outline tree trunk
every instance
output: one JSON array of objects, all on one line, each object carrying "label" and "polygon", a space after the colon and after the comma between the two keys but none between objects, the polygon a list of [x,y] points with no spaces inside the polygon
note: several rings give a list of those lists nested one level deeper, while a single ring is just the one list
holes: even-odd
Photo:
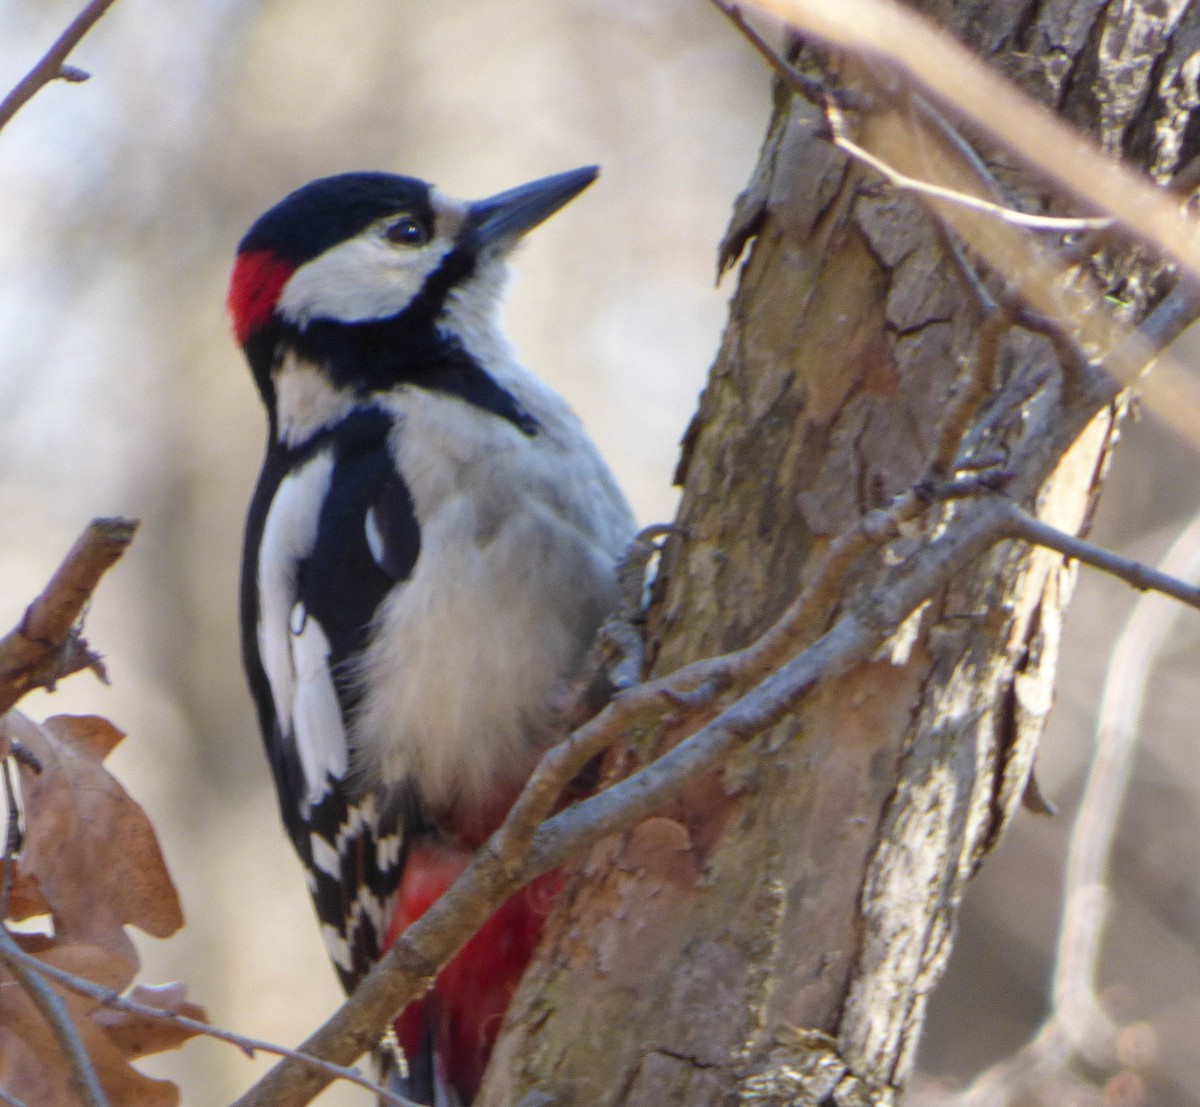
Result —
[{"label": "tree trunk", "polygon": [[[778,727],[746,744],[725,768],[676,807],[592,851],[556,911],[541,953],[515,1000],[480,1104],[676,1105],[891,1101],[909,1075],[928,997],[946,963],[963,888],[1025,794],[1038,737],[1051,701],[1060,625],[1073,574],[1059,557],[1008,542],[994,548],[909,620],[886,653],[811,692]],[[666,552],[649,621],[654,675],[747,644],[785,608],[832,539],[926,474],[960,363],[976,351],[980,320],[926,211],[829,146],[817,108],[779,95],[754,179],[739,201],[729,242],[751,241],[723,344],[684,448],[681,535]],[[922,5],[980,53],[1106,145],[1169,178],[1191,155],[1195,83],[1180,78],[1200,32],[1200,13],[1177,2],[1000,4],[975,0]],[[1046,340],[1010,329],[1002,347],[999,385],[978,410],[963,447],[1020,463],[1012,491],[1044,519],[1072,532],[1087,526],[1123,405],[1114,392],[1089,398],[1071,389]],[[1137,320],[1153,300],[1159,270],[1123,259],[1091,260],[1090,269]],[[811,639],[882,578],[879,559],[859,566],[811,625]],[[632,735],[619,772],[681,736],[667,731]],[[892,543],[893,562],[930,536]],[[1025,177],[1005,182],[1036,196]]]}]

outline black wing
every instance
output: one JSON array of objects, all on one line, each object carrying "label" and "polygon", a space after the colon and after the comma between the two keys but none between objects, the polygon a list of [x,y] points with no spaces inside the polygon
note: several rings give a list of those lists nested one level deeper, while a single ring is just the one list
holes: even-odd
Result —
[{"label": "black wing", "polygon": [[346,734],[358,698],[353,661],[367,644],[375,612],[390,590],[410,574],[419,552],[419,532],[408,491],[394,468],[386,443],[392,422],[386,414],[366,408],[298,451],[269,450],[251,513],[243,571],[243,650],[287,830],[308,872],[309,886],[327,945],[345,987],[349,990],[378,958],[411,835],[420,818],[414,795],[382,798],[351,785]]}]

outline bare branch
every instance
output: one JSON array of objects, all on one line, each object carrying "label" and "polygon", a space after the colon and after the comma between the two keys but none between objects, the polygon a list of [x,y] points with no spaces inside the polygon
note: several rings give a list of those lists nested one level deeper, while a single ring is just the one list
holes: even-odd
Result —
[{"label": "bare branch", "polygon": [[[862,97],[852,97],[843,90],[830,90],[821,82],[799,71],[777,52],[746,21],[739,7],[721,0],[712,0],[713,4],[726,15],[739,31],[789,87],[824,110],[832,142],[851,157],[877,172],[896,188],[996,216],[1006,222],[1034,230],[1068,233],[1111,229],[1117,222],[1116,217],[1071,217],[1049,216],[1023,212],[1006,205],[915,178],[898,170],[849,139],[841,108],[848,106],[862,106]],[[970,149],[955,129],[941,116],[943,134],[963,145],[964,153]],[[925,112],[936,112],[932,105],[921,102]]]},{"label": "bare branch", "polygon": [[[1138,328],[1135,338],[1118,349],[1105,360],[1115,364],[1114,372],[1121,376],[1120,367],[1127,363],[1136,365],[1141,373],[1147,371],[1144,354],[1147,348],[1157,353],[1163,351],[1189,327],[1200,315],[1200,282],[1185,279],[1179,282],[1155,307]],[[1141,382],[1140,387],[1149,394],[1153,379]],[[1157,413],[1163,411],[1163,404],[1153,404]]]},{"label": "bare branch", "polygon": [[[1115,1053],[1113,1027],[1095,999],[1096,977],[1105,918],[1104,885],[1114,837],[1127,788],[1147,686],[1180,609],[1152,593],[1139,600],[1119,636],[1107,667],[1097,724],[1097,748],[1071,838],[1067,864],[1066,903],[1053,990],[1058,1016],[1074,1046],[1093,1063],[1111,1062]],[[1200,519],[1194,519],[1174,542],[1153,575],[1166,581],[1195,580],[1200,574]],[[1182,599],[1175,591],[1152,583],[1153,590],[1176,599]]]},{"label": "bare branch", "polygon": [[593,758],[628,734],[633,726],[673,710],[694,718],[710,707],[721,693],[751,688],[802,646],[814,612],[828,603],[831,590],[837,587],[855,561],[871,548],[896,538],[904,525],[925,511],[930,499],[916,490],[898,498],[889,508],[869,512],[850,530],[830,544],[799,597],[754,644],[726,655],[693,663],[667,676],[621,692],[596,718],[585,724],[544,755],[493,842],[492,847],[508,869],[515,872],[536,829],[550,813],[565,788]]},{"label": "bare branch", "polygon": [[39,597],[28,607],[20,625],[0,640],[0,716],[13,707],[25,693],[36,687],[52,687],[57,680],[82,668],[100,666],[100,659],[89,650],[75,627],[85,606],[103,574],[122,556],[136,532],[138,522],[121,519],[96,519],[80,536]]},{"label": "bare branch", "polygon": [[78,68],[64,65],[66,59],[86,34],[113,4],[115,0],[91,0],[42,58],[0,103],[0,128],[4,127],[18,111],[41,89],[54,80],[60,79],[75,83],[88,79],[88,74]]},{"label": "bare branch", "polygon": [[42,1014],[63,1051],[70,1074],[70,1083],[84,1107],[108,1107],[108,1103],[94,1068],[62,998],[54,992],[43,978],[26,964],[24,953],[17,944],[6,926],[0,925],[0,958],[7,966],[31,1000]]},{"label": "bare branch", "polygon": [[1117,577],[1137,590],[1159,592],[1194,608],[1200,609],[1200,588],[1191,585],[1171,574],[1114,553],[1087,541],[1068,534],[1037,519],[1007,499],[1005,503],[1009,518],[1009,536],[1057,551],[1065,556],[1092,566]]},{"label": "bare branch", "polygon": [[833,144],[853,158],[876,171],[897,189],[916,193],[935,200],[952,203],[965,208],[994,216],[1007,223],[1032,230],[1067,233],[1110,229],[1117,224],[1115,217],[1069,217],[1049,216],[1023,212],[964,192],[912,177],[889,165],[849,138],[840,111],[830,102],[826,102],[825,109]]},{"label": "bare branch", "polygon": [[802,72],[790,64],[747,22],[738,5],[720,0],[711,0],[714,6],[723,13],[771,67],[776,74],[787,86],[813,104],[822,105],[832,96],[836,96],[843,104],[859,103],[859,98],[851,96],[844,90],[830,90],[820,81]]}]

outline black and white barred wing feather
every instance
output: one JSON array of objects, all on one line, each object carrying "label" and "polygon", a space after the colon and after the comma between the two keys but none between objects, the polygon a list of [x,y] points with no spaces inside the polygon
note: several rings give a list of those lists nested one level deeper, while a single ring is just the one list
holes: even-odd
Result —
[{"label": "black and white barred wing feather", "polygon": [[243,595],[245,649],[286,826],[303,863],[326,944],[344,985],[350,989],[379,957],[405,858],[407,825],[415,815],[402,796],[383,809],[375,792],[354,787],[349,724],[356,706],[355,666],[369,639],[375,611],[386,595],[411,572],[420,543],[410,500],[386,449],[391,420],[379,412],[365,409],[298,451],[276,451],[268,457],[256,495],[265,503],[260,530],[248,532]]}]

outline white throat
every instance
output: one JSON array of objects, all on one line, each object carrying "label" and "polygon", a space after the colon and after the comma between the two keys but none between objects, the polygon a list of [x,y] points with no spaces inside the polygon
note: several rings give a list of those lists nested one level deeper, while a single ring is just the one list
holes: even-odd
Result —
[{"label": "white throat", "polygon": [[298,447],[322,430],[334,424],[356,405],[356,397],[351,389],[335,387],[326,375],[314,364],[289,351],[272,374],[275,390],[279,442],[291,448]]}]

